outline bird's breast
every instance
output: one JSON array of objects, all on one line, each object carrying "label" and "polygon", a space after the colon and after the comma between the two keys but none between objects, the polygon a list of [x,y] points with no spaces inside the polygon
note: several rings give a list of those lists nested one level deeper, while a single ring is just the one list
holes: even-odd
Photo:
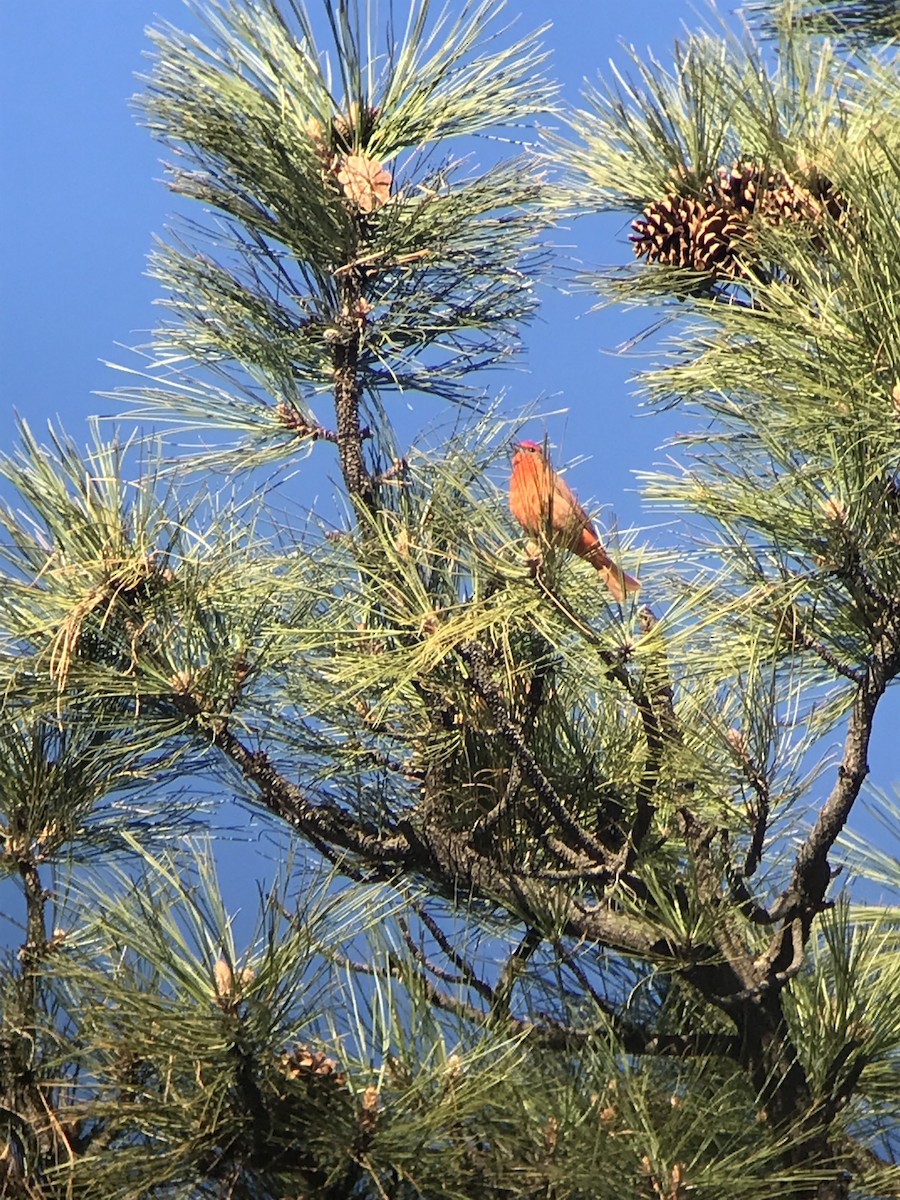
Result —
[{"label": "bird's breast", "polygon": [[515,518],[529,534],[537,535],[546,530],[548,523],[551,489],[549,477],[545,467],[535,455],[517,455],[513,462],[513,469],[510,484],[510,510]]}]

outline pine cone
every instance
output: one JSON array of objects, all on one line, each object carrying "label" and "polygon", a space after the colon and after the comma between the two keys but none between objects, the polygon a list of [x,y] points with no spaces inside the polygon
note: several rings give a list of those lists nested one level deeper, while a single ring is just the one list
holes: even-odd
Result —
[{"label": "pine cone", "polygon": [[734,240],[744,232],[744,224],[739,216],[717,203],[671,193],[662,200],[654,202],[645,209],[642,216],[632,223],[634,233],[629,236],[638,257],[646,256],[648,262],[657,262],[727,277],[744,274],[735,254]]},{"label": "pine cone", "polygon": [[348,154],[339,159],[336,171],[336,178],[341,185],[345,195],[362,213],[371,213],[385,204],[390,197],[392,174],[386,170],[381,162],[365,154]]},{"label": "pine cone", "polygon": [[720,167],[716,170],[715,175],[707,180],[706,189],[711,201],[720,203],[727,208],[732,208],[742,213],[750,213],[755,210],[761,192],[766,192],[776,185],[776,177],[754,164],[736,161],[731,167]]},{"label": "pine cone", "polygon": [[715,278],[734,278],[747,276],[747,259],[739,244],[752,230],[752,219],[774,225],[801,220],[814,225],[826,215],[840,221],[847,207],[831,182],[813,164],[805,168],[806,184],[799,184],[783,172],[752,162],[736,160],[731,166],[721,166],[706,180],[700,197],[672,192],[648,205],[641,217],[633,222],[631,239],[637,257],[711,274]]},{"label": "pine cone", "polygon": [[813,221],[820,215],[820,209],[811,193],[805,188],[784,175],[780,182],[768,191],[760,214],[773,225],[802,220]]},{"label": "pine cone", "polygon": [[813,163],[809,163],[804,166],[809,192],[815,199],[819,206],[820,211],[825,211],[833,221],[839,222],[844,218],[848,210],[847,202],[829,178]]},{"label": "pine cone", "polygon": [[319,1078],[342,1088],[346,1083],[346,1074],[338,1069],[337,1061],[320,1050],[316,1051],[306,1044],[296,1044],[291,1051],[282,1054],[279,1061],[284,1074],[287,1078]]},{"label": "pine cone", "polygon": [[359,1108],[358,1119],[360,1130],[365,1133],[371,1133],[377,1123],[380,1112],[380,1098],[379,1089],[374,1085],[369,1085],[363,1091],[359,1099]]},{"label": "pine cone", "polygon": [[720,167],[706,183],[706,191],[711,201],[718,202],[743,214],[753,213],[774,224],[797,220],[818,220],[826,212],[833,220],[839,220],[845,211],[845,205],[829,179],[812,163],[803,168],[805,183],[799,183],[781,170],[773,170],[752,162],[735,161],[730,167]]}]

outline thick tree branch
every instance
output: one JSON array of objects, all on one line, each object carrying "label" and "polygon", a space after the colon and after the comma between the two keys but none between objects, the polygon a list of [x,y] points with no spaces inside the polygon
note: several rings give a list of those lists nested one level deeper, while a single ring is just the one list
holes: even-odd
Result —
[{"label": "thick tree branch", "polygon": [[[334,846],[359,856],[374,864],[392,864],[400,857],[406,844],[405,839],[395,831],[386,831],[369,822],[359,821],[337,804],[311,803],[299,786],[285,779],[273,765],[265,751],[252,751],[230,730],[225,722],[221,721],[208,734],[209,740],[239,768],[245,778],[256,786],[266,807],[316,844]],[[183,709],[191,704],[191,697],[181,696],[179,701]],[[194,715],[200,715],[198,708]]]},{"label": "thick tree branch", "polygon": [[838,768],[837,779],[812,828],[797,853],[790,883],[774,909],[780,918],[800,914],[804,924],[804,939],[808,936],[811,919],[821,908],[831,875],[827,856],[845,824],[869,771],[868,752],[875,712],[888,684],[900,670],[900,639],[892,621],[878,640],[866,670],[865,681],[859,686],[851,709],[841,762]]},{"label": "thick tree branch", "polygon": [[[197,732],[224,754],[258,790],[262,804],[325,852],[345,870],[351,867],[335,850],[356,857],[386,879],[399,872],[427,875],[445,895],[458,898],[462,891],[497,904],[518,915],[529,924],[542,925],[541,914],[553,914],[554,922],[561,918],[563,933],[631,953],[676,960],[688,953],[660,935],[657,926],[632,914],[618,913],[610,903],[588,905],[547,882],[485,856],[473,846],[468,831],[459,832],[431,823],[417,829],[408,817],[383,827],[361,820],[337,804],[310,802],[302,788],[282,776],[264,751],[250,751],[222,719],[212,728],[199,725]],[[175,698],[184,712],[195,717],[203,716],[201,706],[186,693]],[[701,960],[712,952],[709,947],[690,948],[689,956]]]},{"label": "thick tree branch", "polygon": [[[559,888],[477,853],[466,836],[447,829],[429,826],[421,830],[406,829],[411,841],[411,859],[453,895],[466,894],[489,900],[517,915],[525,922],[541,928],[549,916],[562,933],[628,952],[676,960],[683,951],[659,933],[657,925],[629,913],[620,913],[609,903],[587,904],[572,897],[569,890]],[[709,955],[709,947],[691,948],[690,954]]]},{"label": "thick tree branch", "polygon": [[26,906],[26,937],[20,951],[20,956],[23,966],[22,973],[23,1011],[24,1023],[31,1030],[36,1025],[38,1000],[37,967],[47,950],[48,943],[46,923],[46,896],[38,868],[31,855],[20,857],[18,864],[19,875],[22,881]]}]

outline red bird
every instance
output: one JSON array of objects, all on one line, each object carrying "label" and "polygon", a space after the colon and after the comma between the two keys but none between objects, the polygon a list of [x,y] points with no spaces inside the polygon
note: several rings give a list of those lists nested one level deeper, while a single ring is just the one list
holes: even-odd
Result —
[{"label": "red bird", "polygon": [[619,569],[603,548],[592,522],[568,485],[551,466],[541,445],[531,441],[523,441],[517,444],[512,460],[509,499],[511,513],[528,534],[536,538],[542,537],[575,553],[594,566],[617,601],[624,602],[626,593],[637,591],[641,581]]}]

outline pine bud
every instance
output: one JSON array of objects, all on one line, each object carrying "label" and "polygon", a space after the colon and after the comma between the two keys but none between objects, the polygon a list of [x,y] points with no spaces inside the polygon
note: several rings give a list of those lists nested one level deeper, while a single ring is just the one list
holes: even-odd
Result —
[{"label": "pine bud", "polygon": [[221,953],[216,960],[213,968],[214,984],[218,1002],[224,1006],[231,1002],[234,992],[234,975],[231,965]]}]

